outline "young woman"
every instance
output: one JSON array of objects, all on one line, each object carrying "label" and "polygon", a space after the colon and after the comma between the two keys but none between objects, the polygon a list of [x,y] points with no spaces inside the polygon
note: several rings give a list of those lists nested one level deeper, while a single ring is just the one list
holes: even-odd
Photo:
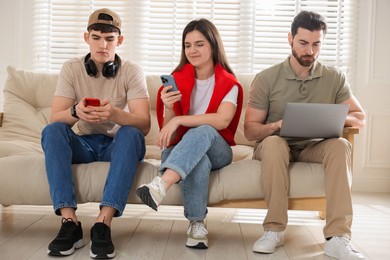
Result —
[{"label": "young woman", "polygon": [[157,144],[162,150],[161,177],[156,177],[151,183],[142,185],[137,189],[137,193],[144,203],[156,210],[169,188],[176,183],[180,183],[185,216],[190,222],[187,234],[188,238],[186,243],[187,247],[200,248],[208,248],[207,231],[204,221],[207,211],[209,175],[211,171],[224,167],[232,162],[232,150],[230,146],[235,145],[234,138],[242,108],[243,93],[241,85],[237,81],[228,63],[220,36],[215,26],[209,21],[205,19],[191,21],[185,28],[182,37],[182,46],[181,61],[173,73],[178,89],[177,91],[170,91],[173,86],[160,87],[157,101],[157,116],[160,128]]}]

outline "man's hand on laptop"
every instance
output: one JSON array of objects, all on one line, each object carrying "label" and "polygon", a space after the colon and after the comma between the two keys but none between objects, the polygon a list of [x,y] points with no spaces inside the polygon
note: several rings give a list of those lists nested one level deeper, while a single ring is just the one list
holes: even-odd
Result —
[{"label": "man's hand on laptop", "polygon": [[282,121],[284,120],[280,120],[272,123],[270,123],[271,128],[273,129],[273,133],[280,131],[282,125]]}]

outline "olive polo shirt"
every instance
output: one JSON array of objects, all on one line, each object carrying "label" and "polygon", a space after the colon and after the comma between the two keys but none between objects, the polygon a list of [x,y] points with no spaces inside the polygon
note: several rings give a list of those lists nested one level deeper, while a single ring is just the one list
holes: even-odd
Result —
[{"label": "olive polo shirt", "polygon": [[[351,89],[345,78],[343,73],[335,68],[327,66],[317,61],[313,65],[308,78],[303,80],[298,78],[292,69],[289,62],[290,55],[285,61],[268,68],[258,73],[252,83],[249,94],[248,105],[249,107],[262,110],[269,112],[268,113],[265,123],[275,122],[282,119],[285,107],[287,102],[312,103],[340,103],[349,99],[352,95]],[[289,142],[291,145],[293,142]]]}]

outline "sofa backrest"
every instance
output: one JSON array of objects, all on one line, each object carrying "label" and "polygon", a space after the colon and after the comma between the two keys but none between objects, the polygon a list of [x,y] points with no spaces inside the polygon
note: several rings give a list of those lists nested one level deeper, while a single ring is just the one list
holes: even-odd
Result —
[{"label": "sofa backrest", "polygon": [[[22,70],[17,70],[10,66],[7,68],[8,76],[4,89],[4,116],[3,125],[0,132],[0,136],[1,140],[22,140],[40,143],[41,132],[45,125],[49,123],[51,101],[53,96],[58,78],[58,74],[40,73]],[[152,125],[151,130],[146,138],[146,144],[154,145],[159,131],[156,118],[155,105],[157,91],[161,84],[159,75],[148,75],[146,78],[150,98]],[[238,129],[235,137],[237,144],[252,145],[255,144],[247,140],[244,136],[243,128],[244,122],[244,117],[248,93],[251,83],[255,75],[253,74],[241,74],[236,77],[243,87],[244,91],[244,96],[243,109]]]},{"label": "sofa backrest", "polygon": [[51,101],[55,90],[56,83],[58,79],[58,74],[39,73],[22,70],[17,70],[10,66],[7,68],[8,76],[4,88],[4,111],[3,126],[1,127],[0,136],[1,140],[23,140],[21,141],[40,143],[41,133],[44,126],[49,122]]}]

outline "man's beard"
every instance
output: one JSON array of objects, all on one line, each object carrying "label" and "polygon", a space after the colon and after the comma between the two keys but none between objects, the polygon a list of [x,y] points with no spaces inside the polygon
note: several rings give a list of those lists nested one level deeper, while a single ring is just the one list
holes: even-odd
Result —
[{"label": "man's beard", "polygon": [[[313,65],[313,64],[316,60],[316,58],[314,56],[310,55],[304,55],[299,57],[295,50],[294,49],[292,45],[291,44],[292,52],[293,56],[295,57],[299,64],[305,67],[309,67]],[[306,58],[312,58],[310,59],[304,59]]]}]

